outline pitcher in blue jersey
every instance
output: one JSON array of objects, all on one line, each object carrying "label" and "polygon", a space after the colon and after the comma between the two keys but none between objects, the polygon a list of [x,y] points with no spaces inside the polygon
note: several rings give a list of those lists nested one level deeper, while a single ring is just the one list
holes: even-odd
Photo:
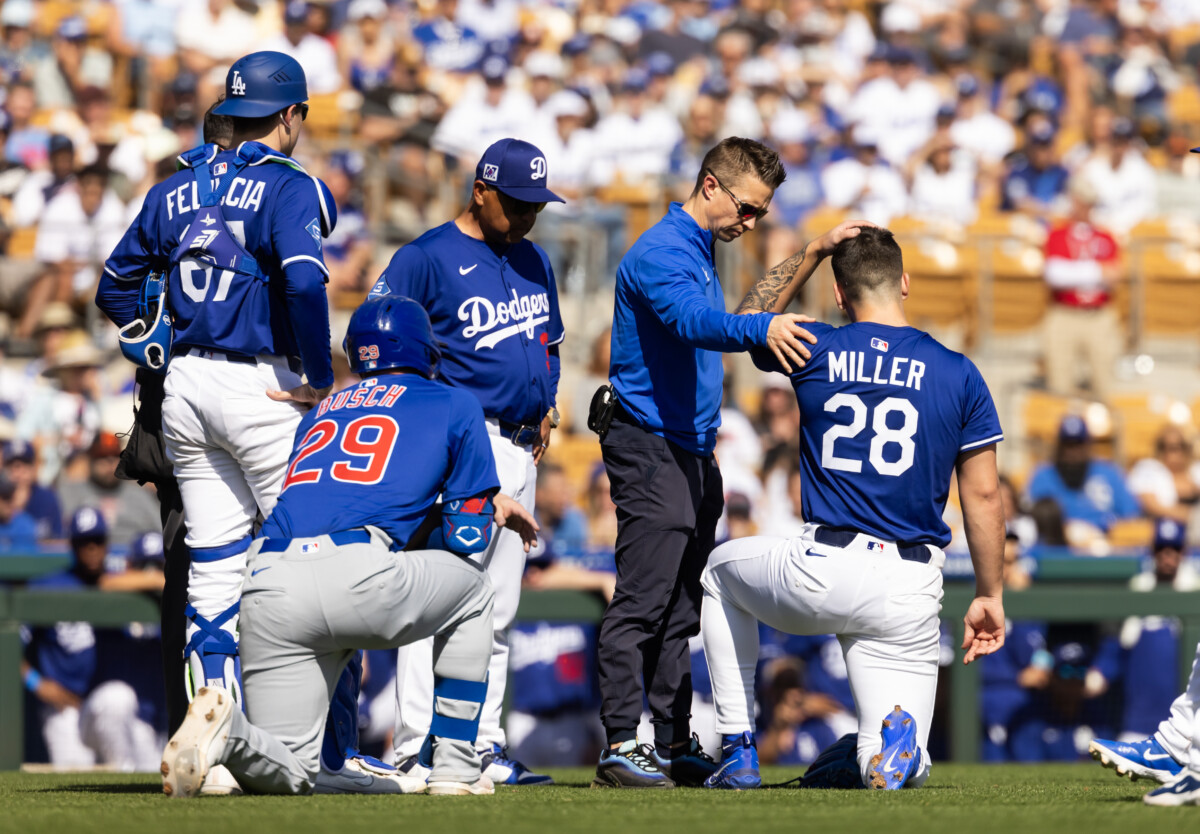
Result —
[{"label": "pitcher in blue jersey", "polygon": [[337,222],[328,189],[289,157],[299,140],[308,105],[305,75],[296,60],[277,52],[257,52],[237,60],[228,72],[225,99],[213,110],[233,120],[231,151],[209,143],[179,156],[180,171],[150,190],[140,213],[105,264],[96,303],[115,324],[123,327],[136,319],[140,288],[153,275],[167,276],[167,310],[175,331],[164,384],[163,431],[167,452],[181,490],[192,562],[188,585],[188,691],[206,684],[238,689],[237,618],[243,570],[256,516],[270,514],[282,485],[293,434],[303,413],[327,392],[333,380],[322,242]]},{"label": "pitcher in blue jersey", "polygon": [[325,399],[300,422],[280,498],[250,551],[242,597],[241,634],[246,713],[237,712],[226,690],[204,686],[162,756],[163,790],[172,797],[193,797],[212,765],[224,764],[241,784],[261,793],[300,794],[316,790],[326,716],[336,683],[357,649],[391,649],[427,638],[433,639],[434,707],[430,726],[431,772],[429,778],[399,777],[403,792],[470,795],[494,793],[475,743],[487,693],[494,593],[485,570],[463,555],[486,549],[495,525],[512,529],[528,547],[536,542],[537,523],[518,502],[498,492],[499,484],[481,406],[473,396],[436,380],[440,352],[424,309],[409,298],[390,296],[364,303],[352,316],[345,344],[352,369],[363,381]]},{"label": "pitcher in blue jersey", "polygon": [[[943,556],[951,535],[941,516],[955,471],[976,578],[976,596],[966,616],[965,663],[1003,646],[1002,576],[1004,529],[995,447],[1003,437],[991,395],[973,363],[906,323],[903,302],[910,286],[899,247],[888,230],[863,227],[857,236],[838,243],[832,254],[836,301],[852,322],[846,326],[809,325],[816,339],[807,365],[789,373],[800,404],[803,532],[795,538],[753,537],[728,542],[714,551],[703,574],[702,633],[711,674],[723,752],[722,767],[704,784],[717,788],[751,788],[760,785],[754,735],[754,671],[759,649],[758,621],[790,634],[838,634],[858,715],[857,749],[846,744],[846,760],[829,766],[854,767],[867,787],[892,789],[923,785],[931,769],[926,747],[936,692]],[[784,309],[801,282],[794,282],[759,299],[769,309]],[[759,349],[751,355],[764,371],[784,371],[773,354]]]}]

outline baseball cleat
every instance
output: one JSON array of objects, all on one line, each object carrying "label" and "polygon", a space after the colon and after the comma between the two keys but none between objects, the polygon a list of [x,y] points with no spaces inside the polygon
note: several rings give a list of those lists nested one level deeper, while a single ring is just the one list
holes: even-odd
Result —
[{"label": "baseball cleat", "polygon": [[897,706],[882,722],[882,750],[869,761],[871,768],[867,787],[873,789],[896,790],[902,788],[907,780],[917,769],[920,759],[916,738],[916,724],[912,716]]},{"label": "baseball cleat", "polygon": [[1145,804],[1164,807],[1200,804],[1200,773],[1189,769],[1184,769],[1174,779],[1147,793],[1143,798]]},{"label": "baseball cleat", "polygon": [[607,748],[602,751],[592,786],[598,788],[673,788],[677,785],[657,764],[648,745],[639,745],[636,740],[628,740],[616,748]]},{"label": "baseball cleat", "polygon": [[507,748],[494,743],[490,748],[481,752],[481,772],[488,777],[497,785],[529,786],[553,784],[553,778],[548,775],[535,773],[531,771],[520,762],[507,756]]},{"label": "baseball cleat", "polygon": [[808,768],[800,782],[800,788],[821,789],[860,789],[865,788],[857,760],[858,733],[848,733],[825,749]]},{"label": "baseball cleat", "polygon": [[662,755],[656,745],[652,755],[655,762],[659,769],[678,786],[687,787],[701,787],[720,767],[714,759],[703,751],[697,735],[693,734],[685,745],[671,751],[669,756]]},{"label": "baseball cleat", "polygon": [[409,794],[423,793],[427,787],[425,777],[411,777],[400,774],[397,770],[379,762],[377,766],[359,757],[347,759],[342,769],[338,771],[332,771],[322,766],[316,778],[312,793],[317,794]]},{"label": "baseball cleat", "polygon": [[160,769],[164,794],[176,798],[187,798],[197,795],[210,772],[223,753],[229,735],[234,704],[232,697],[223,689],[215,687],[202,687],[190,705],[184,720],[165,748]]},{"label": "baseball cleat", "polygon": [[1113,769],[1118,776],[1124,776],[1133,781],[1143,777],[1152,779],[1160,783],[1168,783],[1175,779],[1184,769],[1183,765],[1174,759],[1153,736],[1141,741],[1126,743],[1101,739],[1095,739],[1089,743],[1089,754],[1105,767]]},{"label": "baseball cleat", "polygon": [[495,793],[493,782],[488,776],[481,774],[478,780],[472,783],[449,781],[435,781],[431,780],[428,784],[428,794],[433,795],[491,795]]},{"label": "baseball cleat", "polygon": [[720,789],[743,790],[758,788],[761,784],[758,758],[754,733],[746,731],[739,735],[722,735],[722,748],[723,760],[718,769],[703,782],[703,787]]},{"label": "baseball cleat", "polygon": [[416,780],[422,783],[427,783],[432,771],[430,767],[420,762],[419,755],[413,755],[397,763],[396,771],[399,777],[406,780]]},{"label": "baseball cleat", "polygon": [[210,767],[199,792],[201,796],[239,796],[243,794],[243,790],[235,778],[225,766],[217,764]]}]

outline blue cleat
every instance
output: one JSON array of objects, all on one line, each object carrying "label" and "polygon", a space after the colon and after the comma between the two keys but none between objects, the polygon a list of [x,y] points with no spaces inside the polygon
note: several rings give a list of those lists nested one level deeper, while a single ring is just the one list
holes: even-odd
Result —
[{"label": "blue cleat", "polygon": [[602,751],[592,786],[598,788],[639,788],[662,789],[677,787],[675,782],[658,766],[648,745],[639,745],[636,740],[627,740],[617,748],[607,748]]},{"label": "blue cleat", "polygon": [[534,773],[520,762],[508,756],[506,748],[494,743],[490,748],[482,753],[481,772],[490,778],[495,785],[528,786],[553,784],[553,778],[548,775]]},{"label": "blue cleat", "polygon": [[857,758],[858,733],[848,733],[825,749],[809,767],[800,782],[799,788],[816,789],[864,789]]},{"label": "blue cleat", "polygon": [[679,787],[699,787],[718,770],[718,765],[701,747],[698,737],[694,733],[687,745],[676,750],[669,756],[663,756],[657,744],[653,753],[655,764]]},{"label": "blue cleat", "polygon": [[739,735],[722,735],[722,749],[723,759],[719,769],[703,782],[703,786],[707,788],[742,790],[758,788],[761,784],[761,777],[759,771],[759,763],[754,734],[750,732],[744,732]]},{"label": "blue cleat", "polygon": [[1092,758],[1100,762],[1104,767],[1114,769],[1118,776],[1127,776],[1132,781],[1145,777],[1165,784],[1177,778],[1184,769],[1183,765],[1174,759],[1153,736],[1141,741],[1128,743],[1099,739],[1095,739],[1089,743],[1089,752]]},{"label": "blue cleat", "polygon": [[868,786],[872,789],[895,790],[902,788],[909,777],[917,771],[920,760],[920,754],[916,739],[916,724],[912,716],[897,706],[882,722],[882,750],[872,758]]},{"label": "blue cleat", "polygon": [[1167,807],[1200,804],[1200,774],[1192,770],[1182,770],[1173,780],[1147,793],[1143,798],[1144,804]]}]

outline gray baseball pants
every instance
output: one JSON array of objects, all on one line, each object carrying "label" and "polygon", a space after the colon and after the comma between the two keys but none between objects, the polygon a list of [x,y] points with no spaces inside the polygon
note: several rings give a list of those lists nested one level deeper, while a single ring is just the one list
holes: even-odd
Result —
[{"label": "gray baseball pants", "polygon": [[[317,775],[325,721],[338,677],[356,649],[387,649],[434,637],[434,670],[436,677],[471,682],[486,682],[492,642],[493,590],[486,573],[476,563],[442,551],[391,552],[389,536],[371,527],[371,542],[338,546],[327,536],[294,539],[284,553],[260,553],[261,539],[250,549],[241,602],[240,641],[246,713],[235,711],[222,761],[244,787],[266,794],[308,794]],[[480,760],[472,740],[435,738],[432,781],[476,782],[480,775]],[[476,701],[438,697],[434,709],[445,718],[476,722],[482,705]]]}]

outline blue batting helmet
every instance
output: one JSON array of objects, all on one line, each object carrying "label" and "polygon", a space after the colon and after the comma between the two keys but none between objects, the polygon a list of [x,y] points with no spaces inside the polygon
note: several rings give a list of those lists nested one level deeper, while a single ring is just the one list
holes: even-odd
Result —
[{"label": "blue batting helmet", "polygon": [[305,74],[300,64],[287,54],[270,51],[261,51],[244,56],[234,63],[227,74],[225,99],[212,111],[217,114],[243,118],[266,117],[291,105],[306,101],[308,97]]},{"label": "blue batting helmet", "polygon": [[343,345],[353,372],[358,375],[395,368],[409,368],[430,379],[436,378],[441,352],[435,339],[428,314],[419,303],[406,297],[389,295],[365,301],[352,315]]}]

